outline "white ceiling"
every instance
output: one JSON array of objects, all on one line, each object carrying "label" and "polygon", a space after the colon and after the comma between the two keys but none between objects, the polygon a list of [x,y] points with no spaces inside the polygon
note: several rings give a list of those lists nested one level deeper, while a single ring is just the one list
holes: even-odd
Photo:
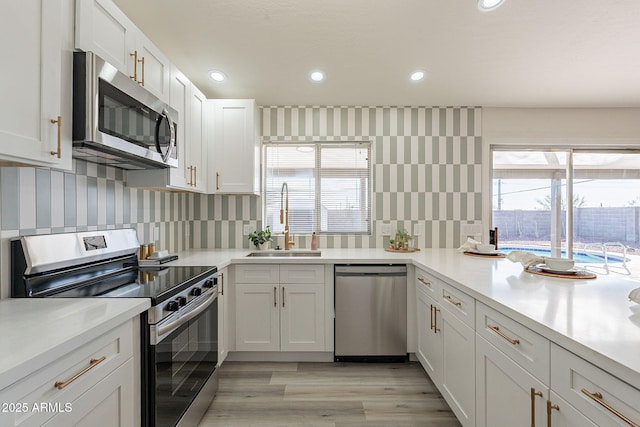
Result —
[{"label": "white ceiling", "polygon": [[[547,107],[640,107],[640,0],[506,0],[503,6],[492,12],[479,12],[475,0],[114,0],[118,5],[209,98],[255,98],[260,105],[385,105]],[[314,84],[307,78],[311,69],[323,69],[327,75],[326,81]],[[225,83],[216,83],[209,79],[208,70],[221,69],[229,77]],[[425,69],[429,76],[422,82],[410,82],[407,75],[415,69]]]}]

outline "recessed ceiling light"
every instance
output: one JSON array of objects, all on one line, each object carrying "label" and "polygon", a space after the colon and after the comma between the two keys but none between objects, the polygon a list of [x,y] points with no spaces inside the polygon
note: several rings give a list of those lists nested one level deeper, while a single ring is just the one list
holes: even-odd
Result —
[{"label": "recessed ceiling light", "polygon": [[321,71],[319,71],[315,70],[317,71],[312,71],[309,76],[312,81],[316,82],[320,82],[324,80],[325,78],[325,76],[323,72]]},{"label": "recessed ceiling light", "polygon": [[226,76],[223,72],[215,70],[213,70],[209,72],[209,75],[211,79],[217,82],[221,82],[225,80],[226,80]]},{"label": "recessed ceiling light", "polygon": [[410,75],[410,80],[413,81],[418,81],[423,80],[426,75],[426,74],[424,71],[418,70],[413,72]]},{"label": "recessed ceiling light", "polygon": [[495,9],[499,7],[504,1],[505,0],[478,0],[478,8],[482,11],[490,11]]}]

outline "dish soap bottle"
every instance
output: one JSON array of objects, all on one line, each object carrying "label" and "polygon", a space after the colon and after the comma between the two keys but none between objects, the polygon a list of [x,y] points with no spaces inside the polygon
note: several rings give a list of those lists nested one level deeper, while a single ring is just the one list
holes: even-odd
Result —
[{"label": "dish soap bottle", "polygon": [[318,249],[317,236],[315,232],[312,233],[311,241],[311,245],[310,249],[312,250],[316,250]]}]

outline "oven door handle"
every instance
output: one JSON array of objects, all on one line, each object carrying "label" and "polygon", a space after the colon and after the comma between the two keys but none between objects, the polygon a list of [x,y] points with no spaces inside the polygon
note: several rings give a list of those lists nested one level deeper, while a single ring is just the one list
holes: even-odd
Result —
[{"label": "oven door handle", "polygon": [[[217,298],[217,292],[212,292],[210,296],[203,302],[196,307],[192,309],[187,313],[181,316],[176,320],[163,325],[158,326],[157,331],[157,338],[162,336],[171,332],[190,320],[197,316],[202,312],[208,308]],[[157,341],[161,341],[159,338]]]}]

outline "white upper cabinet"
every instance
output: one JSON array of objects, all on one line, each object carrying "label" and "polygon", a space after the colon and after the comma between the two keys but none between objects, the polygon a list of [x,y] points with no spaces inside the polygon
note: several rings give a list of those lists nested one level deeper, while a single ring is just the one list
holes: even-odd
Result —
[{"label": "white upper cabinet", "polygon": [[4,2],[0,27],[0,45],[3,55],[3,77],[0,83],[0,164],[18,163],[47,166],[71,170],[71,112],[73,4],[70,0],[26,0],[17,2]]},{"label": "white upper cabinet", "polygon": [[206,114],[206,96],[193,85],[191,85],[189,94],[190,108],[189,120],[190,130],[190,137],[187,146],[187,157],[188,163],[187,167],[189,174],[189,184],[194,191],[203,192],[207,190],[206,172],[207,164],[207,156],[206,133],[207,129]]},{"label": "white upper cabinet", "polygon": [[220,99],[222,100],[208,100],[209,112],[209,119],[213,124],[210,134],[210,142],[208,176],[209,192],[223,194],[260,194],[260,123],[259,110],[255,100]]},{"label": "white upper cabinet", "polygon": [[163,101],[169,101],[170,76],[171,64],[167,58],[133,23],[116,5],[109,0],[76,0],[76,48],[93,52],[139,83]]}]

